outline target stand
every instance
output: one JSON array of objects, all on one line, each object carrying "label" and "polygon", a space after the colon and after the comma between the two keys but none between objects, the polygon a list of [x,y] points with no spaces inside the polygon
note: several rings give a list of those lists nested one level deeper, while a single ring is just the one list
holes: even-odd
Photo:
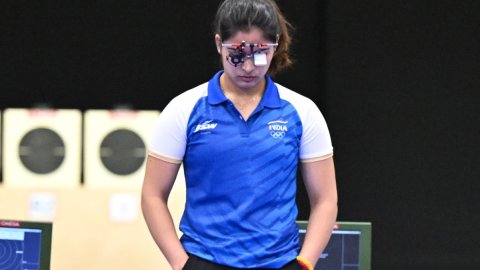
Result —
[{"label": "target stand", "polygon": [[85,115],[84,160],[84,185],[88,188],[111,189],[140,189],[143,181],[145,163],[147,154],[147,144],[150,139],[154,123],[159,115],[159,111],[103,110],[86,110]]},{"label": "target stand", "polygon": [[17,109],[9,108],[4,111],[3,156],[3,181],[5,186],[10,187],[41,188],[74,188],[80,186],[81,164],[81,128],[82,116],[80,110],[68,109]]}]

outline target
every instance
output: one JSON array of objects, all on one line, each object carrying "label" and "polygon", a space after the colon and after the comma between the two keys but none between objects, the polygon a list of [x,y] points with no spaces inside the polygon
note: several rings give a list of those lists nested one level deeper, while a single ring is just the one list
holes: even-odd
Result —
[{"label": "target", "polygon": [[65,159],[65,145],[61,137],[53,130],[46,128],[39,128],[28,131],[21,139],[18,152],[22,163],[26,168],[35,173],[40,174],[48,174],[58,169]]},{"label": "target", "polygon": [[[6,240],[1,239],[0,242],[0,270],[22,269],[22,257],[23,251],[21,245],[22,241]],[[9,232],[4,232],[7,233]]]},{"label": "target", "polygon": [[3,154],[3,166],[4,182],[6,186],[38,188],[44,187],[49,188],[69,188],[78,187],[80,183],[81,167],[81,134],[82,116],[80,111],[71,109],[67,110],[35,109],[6,109],[4,113]]},{"label": "target", "polygon": [[143,181],[144,169],[147,153],[147,143],[150,139],[154,123],[158,117],[160,111],[96,110],[87,110],[85,114],[84,168],[84,182],[86,187],[90,188],[137,189],[141,187]]},{"label": "target", "polygon": [[136,133],[127,129],[118,129],[107,134],[100,144],[100,156],[102,163],[106,169],[117,175],[129,175],[140,169],[144,161],[146,154],[146,147],[141,137]]}]

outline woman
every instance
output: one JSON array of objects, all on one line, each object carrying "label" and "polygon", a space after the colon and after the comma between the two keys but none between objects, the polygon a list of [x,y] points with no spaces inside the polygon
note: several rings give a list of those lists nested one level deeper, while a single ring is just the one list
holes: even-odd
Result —
[{"label": "woman", "polygon": [[[329,239],[337,215],[337,197],[331,140],[323,116],[312,101],[273,82],[269,75],[280,71],[289,65],[288,50],[290,41],[288,25],[276,4],[270,0],[226,0],[219,6],[214,23],[216,49],[221,56],[223,68],[209,81],[174,98],[163,111],[156,126],[148,157],[142,195],[142,209],[152,236],[174,270],[185,269],[205,270],[250,269],[312,269]],[[186,204],[180,225],[183,236],[178,240],[171,215],[167,207],[167,200],[182,161],[184,166],[187,190]],[[299,163],[312,208],[308,228],[304,243],[300,250],[296,223],[297,209],[295,202],[296,190],[296,172]]]}]

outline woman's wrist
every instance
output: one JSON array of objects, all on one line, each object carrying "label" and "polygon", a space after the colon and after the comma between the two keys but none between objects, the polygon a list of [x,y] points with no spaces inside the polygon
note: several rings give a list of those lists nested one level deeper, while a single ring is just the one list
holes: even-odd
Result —
[{"label": "woman's wrist", "polygon": [[297,261],[302,268],[304,270],[313,270],[313,266],[312,265],[308,259],[302,256],[298,256],[296,257]]},{"label": "woman's wrist", "polygon": [[172,262],[171,267],[172,265],[172,270],[179,270],[183,269],[186,264],[187,260],[188,262],[189,257],[187,253],[183,254],[180,256],[182,257],[176,258],[175,262]]}]

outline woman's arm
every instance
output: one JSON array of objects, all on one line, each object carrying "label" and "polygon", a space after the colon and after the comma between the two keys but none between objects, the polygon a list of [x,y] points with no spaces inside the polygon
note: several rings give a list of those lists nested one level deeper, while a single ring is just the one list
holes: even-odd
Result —
[{"label": "woman's arm", "polygon": [[335,224],[337,215],[337,193],[335,171],[333,157],[327,159],[318,161],[301,163],[302,174],[308,195],[311,209],[306,236],[301,250],[299,255],[309,260],[314,267],[328,242]]},{"label": "woman's arm", "polygon": [[156,243],[174,270],[178,270],[182,269],[188,258],[188,256],[178,238],[172,217],[167,205],[167,200],[177,175],[180,165],[164,161],[148,155],[145,175],[142,190],[142,211],[148,227]]}]

